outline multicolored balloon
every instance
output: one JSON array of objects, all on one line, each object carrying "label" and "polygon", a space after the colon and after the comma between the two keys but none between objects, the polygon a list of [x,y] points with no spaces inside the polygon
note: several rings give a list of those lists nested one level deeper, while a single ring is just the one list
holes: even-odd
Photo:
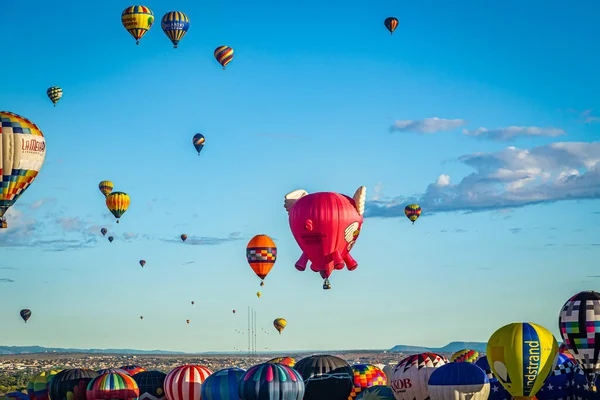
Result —
[{"label": "multicolored balloon", "polygon": [[146,265],[146,261],[144,260],[140,260],[139,263],[140,264],[142,268]]},{"label": "multicolored balloon", "polygon": [[576,361],[574,357],[569,350],[565,343],[564,342],[560,344],[559,349],[559,353],[564,355],[571,359]]},{"label": "multicolored balloon", "polygon": [[7,228],[7,223],[4,216],[8,209],[20,198],[37,176],[45,160],[46,148],[46,142],[42,132],[32,121],[11,112],[0,111],[0,154],[4,164],[0,171],[0,228]]},{"label": "multicolored balloon", "polygon": [[188,237],[186,234],[182,234],[180,237],[183,242],[185,242]]},{"label": "multicolored balloon", "polygon": [[86,397],[86,392],[88,383],[98,376],[98,372],[88,369],[83,369],[78,368],[74,369],[67,369],[62,371],[54,376],[49,385],[48,390],[50,399],[55,400],[88,400]]},{"label": "multicolored balloon", "polygon": [[358,394],[362,392],[362,390],[369,387],[381,385],[383,386],[387,385],[387,380],[385,374],[381,369],[369,364],[357,364],[352,366],[354,381],[353,391],[350,393],[349,400],[356,398]]},{"label": "multicolored balloon", "polygon": [[223,68],[223,70],[225,70],[227,65],[231,62],[234,56],[234,52],[232,48],[227,46],[218,46],[214,51],[214,56],[216,60],[220,63]]},{"label": "multicolored balloon", "polygon": [[486,354],[491,369],[494,375],[513,397],[521,399],[532,399],[543,385],[545,380],[554,369],[558,359],[558,345],[552,334],[545,328],[539,325],[531,323],[512,323],[502,327],[492,334],[487,344]]},{"label": "multicolored balloon", "polygon": [[193,143],[194,147],[199,155],[204,146],[205,143],[205,139],[204,135],[200,133],[196,133],[193,138]]},{"label": "multicolored balloon", "polygon": [[277,249],[275,244],[269,236],[262,234],[253,237],[249,242],[246,249],[246,257],[249,264],[254,272],[261,280],[261,286],[263,286],[263,282],[266,277],[273,267],[276,261],[277,255]]},{"label": "multicolored balloon", "polygon": [[273,324],[275,328],[279,333],[280,334],[287,325],[287,321],[283,318],[278,318],[274,320]]},{"label": "multicolored balloon", "polygon": [[137,400],[139,396],[139,389],[135,380],[128,374],[110,372],[99,376],[90,381],[87,387],[86,396],[86,400]]},{"label": "multicolored balloon", "polygon": [[60,87],[56,86],[53,86],[47,89],[47,96],[52,102],[54,106],[55,107],[57,103],[63,95],[63,91]]},{"label": "multicolored balloon", "polygon": [[154,22],[154,13],[147,7],[139,5],[127,7],[122,13],[121,20],[124,27],[136,40],[136,44],[139,45],[140,40],[150,29]]},{"label": "multicolored balloon", "polygon": [[239,400],[240,398],[238,394],[239,386],[239,382],[245,370],[238,368],[230,368],[217,371],[206,378],[202,385],[201,392],[201,400]]},{"label": "multicolored balloon", "polygon": [[390,385],[397,400],[429,400],[428,382],[430,377],[436,369],[448,363],[447,358],[439,354],[428,352],[408,356],[399,362],[394,368]]},{"label": "multicolored balloon", "polygon": [[116,218],[118,223],[121,216],[126,212],[130,205],[130,199],[129,195],[123,192],[113,192],[106,196],[106,204],[109,210]]},{"label": "multicolored balloon", "polygon": [[203,383],[213,372],[207,367],[199,365],[184,365],[175,368],[167,374],[164,384],[166,396],[169,400],[201,400],[201,390]]},{"label": "multicolored balloon", "polygon": [[351,271],[357,268],[358,264],[349,253],[355,244],[362,227],[366,196],[366,188],[362,185],[355,193],[353,198],[337,193],[325,192],[309,194],[304,190],[297,190],[286,195],[284,205],[289,215],[289,222],[291,230],[296,241],[303,252],[295,266],[297,270],[302,271],[306,269],[308,261],[311,261],[311,270],[318,272],[324,280],[323,289],[330,289],[329,278],[334,269],[341,270],[346,265],[347,269]]},{"label": "multicolored balloon", "polygon": [[469,362],[451,362],[440,367],[433,371],[428,381],[428,391],[431,400],[488,400],[490,389],[490,385],[489,380],[485,372],[477,366]]},{"label": "multicolored balloon", "polygon": [[106,228],[102,228],[101,230],[101,234],[104,236],[107,234],[108,230]]},{"label": "multicolored balloon", "polygon": [[20,311],[20,315],[22,319],[23,319],[25,323],[30,319],[32,312],[31,314],[31,310],[27,309],[24,309]]},{"label": "multicolored balloon", "polygon": [[266,361],[269,363],[279,363],[293,368],[296,363],[296,362],[295,358],[291,357],[277,357]]},{"label": "multicolored balloon", "polygon": [[421,214],[422,210],[420,206],[417,204],[411,204],[406,206],[404,211],[406,216],[412,223],[414,226],[414,222],[418,219]]},{"label": "multicolored balloon", "polygon": [[477,360],[479,356],[479,352],[475,350],[465,349],[456,352],[451,356],[450,361],[451,362],[462,362],[475,363]]},{"label": "multicolored balloon", "polygon": [[301,375],[295,369],[281,364],[273,363],[264,363],[252,367],[243,374],[239,381],[239,397],[245,400],[262,400],[266,399],[289,400],[303,400],[305,391],[304,383]]},{"label": "multicolored balloon", "polygon": [[179,42],[185,35],[189,27],[189,19],[187,15],[182,12],[178,11],[172,11],[167,13],[162,17],[161,26],[163,31],[166,35],[172,42],[174,48],[177,48]]},{"label": "multicolored balloon", "polygon": [[481,368],[486,374],[490,383],[490,392],[488,400],[505,400],[511,398],[511,397],[507,390],[500,383],[496,377],[494,376],[487,360],[487,356],[483,355],[476,361],[475,365]]},{"label": "multicolored balloon", "polygon": [[338,357],[330,355],[314,355],[302,359],[296,363],[294,367],[301,375],[305,383],[305,389],[304,400],[348,400],[349,396],[353,389],[354,373],[349,364],[344,360]]},{"label": "multicolored balloon", "polygon": [[146,369],[140,366],[136,365],[124,365],[126,366],[121,366],[120,368],[130,375],[134,375],[141,372],[145,372],[147,370]]},{"label": "multicolored balloon", "polygon": [[579,365],[586,375],[588,380],[588,384],[591,391],[596,391],[595,382],[600,371],[600,322],[600,293],[593,291],[583,291],[571,297],[564,305],[561,310],[558,323],[561,335],[565,344],[574,358],[578,361]]},{"label": "multicolored balloon", "polygon": [[136,382],[139,388],[140,396],[140,400],[162,400],[166,399],[164,388],[164,383],[166,376],[166,374],[160,371],[145,371],[143,372],[139,372],[132,376],[132,377]]},{"label": "multicolored balloon", "polygon": [[391,35],[392,35],[395,30],[397,27],[399,22],[397,18],[393,17],[389,17],[385,19],[384,22],[385,27],[389,30]]},{"label": "multicolored balloon", "polygon": [[554,370],[545,381],[543,386],[537,393],[535,397],[539,400],[550,400],[567,399],[571,398],[571,380],[573,380],[573,375],[576,371],[576,362],[563,354],[559,354],[558,362]]},{"label": "multicolored balloon", "polygon": [[114,184],[110,181],[106,180],[104,180],[100,182],[98,186],[100,191],[105,197],[109,195],[107,194],[110,194],[114,188]]},{"label": "multicolored balloon", "polygon": [[61,370],[48,370],[50,371],[45,371],[37,375],[33,380],[33,384],[34,400],[49,400],[48,391],[48,385],[51,381]]},{"label": "multicolored balloon", "polygon": [[[33,388],[33,381],[29,381],[26,388],[27,393],[29,400],[35,400],[35,398]],[[1,397],[0,400],[2,399]]]}]

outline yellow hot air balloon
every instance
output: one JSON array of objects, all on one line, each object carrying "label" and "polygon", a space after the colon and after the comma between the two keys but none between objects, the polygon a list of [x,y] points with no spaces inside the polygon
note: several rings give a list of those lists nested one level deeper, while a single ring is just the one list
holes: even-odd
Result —
[{"label": "yellow hot air balloon", "polygon": [[119,223],[119,219],[127,210],[130,204],[130,196],[123,192],[111,192],[106,198],[106,204],[108,208],[111,212],[117,219],[117,223]]},{"label": "yellow hot air balloon", "polygon": [[553,371],[558,360],[558,345],[556,340],[546,328],[533,323],[512,323],[498,329],[489,339],[486,351],[489,364],[494,375],[515,400],[532,399],[541,388],[549,374]]},{"label": "yellow hot air balloon", "polygon": [[256,294],[258,298],[260,298],[262,293],[261,292],[257,292]]},{"label": "yellow hot air balloon", "polygon": [[150,29],[154,21],[154,14],[149,8],[141,5],[127,7],[122,13],[121,20],[124,27],[136,40],[136,44],[139,45],[139,41]]},{"label": "yellow hot air balloon", "polygon": [[32,122],[25,118],[10,112],[0,111],[0,228],[8,228],[4,215],[9,208],[16,202],[34,180],[38,174],[45,160],[46,148],[46,141],[40,129]]},{"label": "yellow hot air balloon", "polygon": [[101,181],[98,186],[101,193],[105,195],[105,197],[113,191],[114,185],[111,181],[105,180],[103,181]]},{"label": "yellow hot air balloon", "polygon": [[274,320],[273,324],[276,330],[281,334],[282,330],[286,327],[287,323],[287,321],[283,318],[278,318]]}]

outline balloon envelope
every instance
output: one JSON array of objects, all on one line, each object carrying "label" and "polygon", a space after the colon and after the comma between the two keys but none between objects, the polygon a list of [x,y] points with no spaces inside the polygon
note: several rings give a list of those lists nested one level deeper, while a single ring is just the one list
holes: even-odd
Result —
[{"label": "balloon envelope", "polygon": [[203,384],[202,383],[201,396],[202,400],[239,400],[238,389],[239,391],[239,382],[245,370],[237,368],[229,368],[220,370],[207,377]]},{"label": "balloon envelope", "polygon": [[466,362],[451,362],[436,369],[431,375],[428,382],[428,390],[431,400],[487,400],[490,392],[490,387],[489,380],[485,372],[479,367],[473,364]]},{"label": "balloon envelope", "polygon": [[330,355],[314,355],[302,359],[296,363],[294,367],[301,375],[305,384],[305,389],[304,400],[320,400],[324,399],[333,400],[347,400],[353,388],[354,376],[353,370],[346,361],[338,357]]},{"label": "balloon envelope", "polygon": [[239,381],[239,397],[245,400],[261,400],[266,399],[289,400],[303,400],[305,391],[305,387],[302,377],[295,369],[281,364],[273,363],[264,363],[252,367],[243,374]]},{"label": "balloon envelope", "polygon": [[165,399],[164,383],[166,376],[166,374],[160,371],[145,371],[143,372],[139,372],[132,376],[139,388],[140,395],[139,399],[142,400],[146,399],[151,400],[161,400]]},{"label": "balloon envelope", "polygon": [[445,357],[435,353],[426,352],[409,356],[399,362],[394,368],[390,385],[397,400],[428,400],[429,396],[428,387],[428,382],[431,375],[436,369],[448,363],[448,361]]}]

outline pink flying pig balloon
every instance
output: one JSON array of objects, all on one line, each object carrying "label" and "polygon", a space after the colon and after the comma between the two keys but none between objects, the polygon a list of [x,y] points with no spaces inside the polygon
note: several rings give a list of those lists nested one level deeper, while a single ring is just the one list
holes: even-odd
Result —
[{"label": "pink flying pig balloon", "polygon": [[302,271],[306,269],[308,261],[311,261],[311,270],[318,272],[324,280],[323,289],[331,289],[329,278],[334,269],[341,270],[345,266],[351,271],[357,268],[358,264],[349,253],[358,238],[362,226],[365,207],[366,193],[366,188],[362,185],[355,193],[353,198],[334,192],[322,192],[309,194],[304,190],[297,190],[285,195],[284,207],[288,211],[290,227],[294,237],[303,253],[295,265],[297,270]]}]

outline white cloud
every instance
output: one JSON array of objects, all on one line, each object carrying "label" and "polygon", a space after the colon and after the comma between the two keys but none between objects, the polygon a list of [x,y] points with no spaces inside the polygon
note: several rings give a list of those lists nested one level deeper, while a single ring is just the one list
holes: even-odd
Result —
[{"label": "white cloud", "polygon": [[563,129],[555,128],[547,128],[531,126],[528,127],[524,126],[511,126],[507,127],[491,129],[483,127],[473,130],[462,129],[463,135],[472,136],[483,138],[496,141],[510,141],[518,137],[556,137],[566,135],[566,133]]},{"label": "white cloud", "polygon": [[413,198],[401,197],[389,200],[368,201],[367,215],[371,217],[395,217],[404,215],[403,208],[407,202],[417,201],[427,212],[472,211],[481,211],[519,207],[532,204],[545,203],[567,200],[600,198],[600,142],[559,142],[530,149],[520,149],[511,146],[494,153],[476,153],[460,157],[458,161],[472,168],[474,172],[466,176],[458,184],[451,184],[449,175],[442,174],[435,183],[430,184],[423,195]]},{"label": "white cloud", "polygon": [[397,120],[390,128],[390,132],[408,132],[429,133],[433,133],[453,130],[466,124],[466,121],[459,119],[447,119],[435,117],[431,118],[427,118],[420,120]]}]

